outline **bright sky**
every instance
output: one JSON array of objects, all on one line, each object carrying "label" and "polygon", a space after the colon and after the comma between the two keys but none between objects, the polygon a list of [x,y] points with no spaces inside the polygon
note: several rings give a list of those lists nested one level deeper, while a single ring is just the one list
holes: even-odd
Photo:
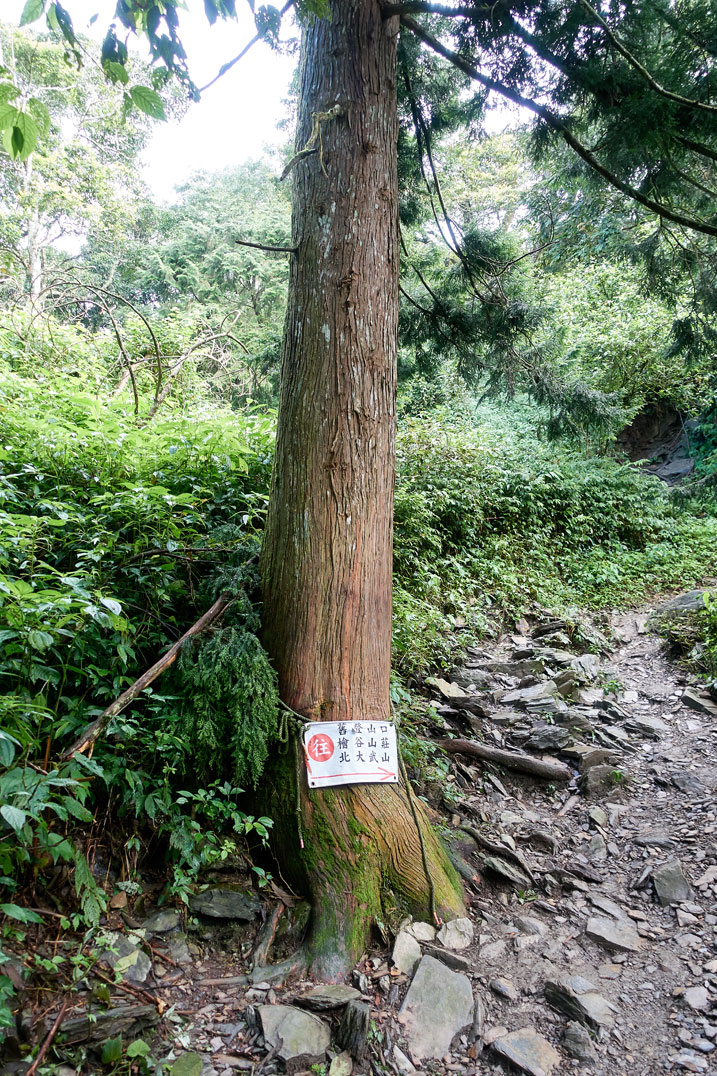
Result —
[{"label": "bright sky", "polygon": [[[284,138],[275,126],[287,111],[281,101],[287,96],[296,58],[278,54],[259,41],[237,65],[205,93],[198,104],[192,104],[182,120],[158,125],[155,136],[143,156],[145,180],[159,199],[172,199],[175,185],[181,185],[194,171],[219,169],[261,156],[266,147],[278,144]],[[248,6],[239,0],[238,20],[219,21],[211,28],[207,21],[202,0],[187,0],[188,10],[180,13],[181,38],[188,55],[190,71],[196,85],[203,86],[216,75],[220,67],[239,53],[256,32]],[[77,31],[95,37],[103,34],[110,22],[115,6],[114,0],[64,0]],[[0,0],[3,18],[18,23],[25,0]],[[97,12],[99,16],[93,27],[88,26],[89,18]],[[282,38],[294,31],[287,22]],[[37,28],[44,28],[44,21],[38,21]]]}]

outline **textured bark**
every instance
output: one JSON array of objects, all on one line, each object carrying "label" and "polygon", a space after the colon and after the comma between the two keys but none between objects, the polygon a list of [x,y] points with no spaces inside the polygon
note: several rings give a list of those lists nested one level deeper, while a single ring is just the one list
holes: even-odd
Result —
[{"label": "textured bark", "polygon": [[[383,20],[377,0],[334,0],[330,19],[310,19],[304,33],[293,198],[292,268],[284,340],[276,458],[262,559],[265,644],[277,667],[281,696],[293,709],[315,720],[389,720],[395,401],[398,299],[396,19]],[[308,792],[302,767],[301,794],[305,848],[301,866],[314,898],[314,971],[336,977],[361,954],[372,921],[381,911],[383,879],[387,879],[413,909],[427,912],[428,890],[417,831],[405,788],[374,786]],[[421,822],[440,909],[457,914],[462,904],[456,877],[424,818]]]}]

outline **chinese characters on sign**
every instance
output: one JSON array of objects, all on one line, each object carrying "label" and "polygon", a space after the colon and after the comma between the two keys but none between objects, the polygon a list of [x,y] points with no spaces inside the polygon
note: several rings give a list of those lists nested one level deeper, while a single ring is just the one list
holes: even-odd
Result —
[{"label": "chinese characters on sign", "polygon": [[309,788],[362,783],[398,783],[398,758],[395,726],[390,722],[353,721],[349,722],[324,722],[307,724],[303,733],[304,750]]}]

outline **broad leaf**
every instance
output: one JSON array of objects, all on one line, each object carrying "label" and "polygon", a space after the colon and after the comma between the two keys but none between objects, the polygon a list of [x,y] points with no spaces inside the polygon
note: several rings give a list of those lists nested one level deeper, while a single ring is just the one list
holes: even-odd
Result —
[{"label": "broad leaf", "polygon": [[24,26],[37,20],[43,14],[45,6],[45,0],[26,0],[20,19],[20,27]]},{"label": "broad leaf", "polygon": [[23,908],[13,903],[4,903],[0,905],[0,911],[9,917],[23,923],[43,923],[42,917],[32,910]]},{"label": "broad leaf", "polygon": [[166,120],[166,115],[164,109],[164,105],[159,94],[149,87],[137,85],[131,88],[129,92],[133,104],[144,113],[152,118]]},{"label": "broad leaf", "polygon": [[5,820],[14,830],[19,831],[23,826],[27,818],[26,812],[18,808],[8,804],[3,804],[0,808],[0,814]]}]

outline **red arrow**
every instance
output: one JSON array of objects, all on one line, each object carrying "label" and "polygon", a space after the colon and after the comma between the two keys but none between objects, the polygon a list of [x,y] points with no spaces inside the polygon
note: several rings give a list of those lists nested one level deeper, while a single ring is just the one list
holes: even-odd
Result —
[{"label": "red arrow", "polygon": [[363,777],[374,776],[378,773],[384,774],[381,781],[396,777],[396,773],[379,766],[377,771],[366,772],[366,771],[350,773],[343,772],[330,774],[311,775],[313,780],[317,780],[337,777],[350,776],[356,776]]}]

